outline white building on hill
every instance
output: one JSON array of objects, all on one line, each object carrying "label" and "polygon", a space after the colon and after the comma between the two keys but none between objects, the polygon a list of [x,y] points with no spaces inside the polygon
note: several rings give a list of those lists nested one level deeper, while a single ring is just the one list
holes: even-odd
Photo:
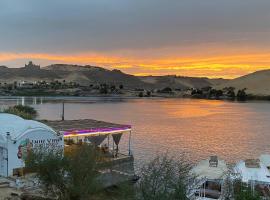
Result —
[{"label": "white building on hill", "polygon": [[56,133],[53,129],[46,125],[42,123],[36,121],[30,120],[25,120],[15,115],[1,113],[0,116],[0,176],[11,176],[17,173],[19,169],[24,167],[24,163],[23,159],[27,154],[31,148],[41,147],[50,148],[64,148],[64,141],[63,136]]}]

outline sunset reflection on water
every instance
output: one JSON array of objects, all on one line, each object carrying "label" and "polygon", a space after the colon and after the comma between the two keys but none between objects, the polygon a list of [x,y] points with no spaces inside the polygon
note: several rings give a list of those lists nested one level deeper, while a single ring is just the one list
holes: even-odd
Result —
[{"label": "sunset reflection on water", "polygon": [[[89,101],[84,99],[83,103],[78,100],[74,101],[68,101],[65,105],[65,111],[66,119],[78,119],[89,118],[102,120],[125,124],[131,124],[133,127],[132,144],[137,166],[152,158],[156,154],[167,152],[177,157],[182,152],[186,152],[189,158],[193,161],[197,161],[206,158],[211,155],[217,155],[229,162],[234,162],[238,160],[258,156],[263,153],[270,153],[270,102],[255,102],[241,103],[211,100],[171,99],[141,99],[133,100],[121,99],[117,100],[91,99]],[[33,105],[39,110],[39,118],[48,119],[60,119],[62,106],[60,102],[49,100],[43,101],[43,105]],[[127,137],[124,137],[120,148],[125,151],[127,144]]]}]

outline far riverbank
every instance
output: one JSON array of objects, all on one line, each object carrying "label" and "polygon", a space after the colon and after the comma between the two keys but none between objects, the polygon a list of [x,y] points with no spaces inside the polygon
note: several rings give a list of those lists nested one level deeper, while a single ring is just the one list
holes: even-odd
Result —
[{"label": "far riverbank", "polygon": [[215,91],[215,93],[206,92],[202,92],[197,90],[182,90],[154,91],[150,91],[142,89],[133,90],[129,89],[123,89],[120,91],[101,93],[98,91],[93,91],[78,89],[60,89],[56,90],[24,89],[17,89],[15,90],[0,90],[0,96],[5,97],[65,97],[85,97],[85,98],[89,97],[110,98],[145,98],[179,98],[200,99],[213,100],[246,101],[250,101],[254,100],[263,101],[270,101],[270,96],[257,95],[247,94],[242,95],[244,96],[239,96],[235,94],[231,96],[226,94],[224,91],[219,93]]}]

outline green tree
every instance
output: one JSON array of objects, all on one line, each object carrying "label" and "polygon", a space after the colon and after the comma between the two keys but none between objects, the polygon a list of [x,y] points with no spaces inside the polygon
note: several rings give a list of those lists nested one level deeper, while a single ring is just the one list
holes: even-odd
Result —
[{"label": "green tree", "polygon": [[247,99],[247,95],[245,91],[246,91],[246,88],[245,88],[241,90],[238,90],[237,95],[237,100],[240,101],[245,101]]},{"label": "green tree", "polygon": [[100,92],[99,90],[100,94],[107,94],[108,92],[108,85],[106,84],[101,84],[100,88]]},{"label": "green tree", "polygon": [[238,200],[260,200],[261,198],[257,191],[255,190],[253,190],[248,186],[241,184],[241,182],[237,182],[233,185],[235,185],[234,192],[234,196],[235,198],[233,199]]},{"label": "green tree", "polygon": [[256,193],[251,193],[253,192],[249,189],[245,191],[243,190],[237,194],[235,196],[235,200],[261,200],[261,197]]},{"label": "green tree", "polygon": [[116,90],[116,86],[115,85],[111,85],[110,89],[112,92]]},{"label": "green tree", "polygon": [[74,152],[74,150],[69,154],[65,156],[68,161],[68,172],[69,176],[67,176],[69,185],[68,186],[69,195],[70,199],[87,200],[92,196],[100,189],[100,185],[98,177],[99,177],[98,169],[101,167],[98,163],[100,162],[100,158],[99,154],[93,146],[88,144],[84,144],[77,148]]},{"label": "green tree", "polygon": [[59,199],[63,199],[68,196],[67,191],[68,185],[65,179],[67,172],[68,165],[68,161],[63,156],[63,152],[61,151],[51,151],[53,150],[46,151],[42,149],[36,149],[36,150],[29,153],[25,160],[25,164],[27,171],[31,171],[36,173],[37,177],[44,187],[47,194],[56,195]]}]

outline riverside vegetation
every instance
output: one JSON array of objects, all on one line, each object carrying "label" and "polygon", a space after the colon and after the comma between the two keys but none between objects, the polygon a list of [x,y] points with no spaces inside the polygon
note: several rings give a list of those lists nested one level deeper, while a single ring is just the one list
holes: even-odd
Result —
[{"label": "riverside vegetation", "polygon": [[7,113],[16,115],[21,117],[25,119],[34,119],[37,115],[37,111],[33,108],[29,106],[20,105],[16,105],[14,106],[8,107],[8,108],[3,110],[4,113]]},{"label": "riverside vegetation", "polygon": [[113,188],[102,188],[99,176],[99,170],[109,166],[104,166],[101,161],[102,159],[93,146],[88,144],[83,144],[74,151],[64,154],[58,151],[52,151],[36,150],[31,152],[25,160],[26,170],[35,172],[37,177],[41,181],[45,194],[49,197],[61,200],[81,200],[96,199],[143,200],[187,200],[186,193],[188,184],[191,180],[189,173],[191,167],[190,163],[183,160],[177,161],[167,155],[158,156],[148,164],[141,168],[140,173],[140,181],[134,185],[128,181]]},{"label": "riverside vegetation", "polygon": [[269,100],[270,97],[266,96],[261,96],[251,95],[246,93],[246,88],[241,89],[237,90],[233,87],[226,87],[222,89],[216,89],[210,86],[199,88],[192,88],[180,89],[168,87],[161,88],[157,89],[133,88],[126,88],[123,84],[115,85],[116,84],[103,83],[91,84],[87,86],[78,84],[77,82],[67,82],[66,80],[60,81],[56,80],[51,82],[42,81],[38,81],[22,87],[18,87],[18,83],[16,81],[12,84],[0,84],[0,94],[6,96],[6,95],[17,96],[93,96],[119,96],[142,97],[169,97],[173,98],[177,97],[184,98],[216,99],[225,99],[242,101],[255,99],[262,100]]},{"label": "riverside vegetation", "polygon": [[[99,178],[99,170],[107,166],[102,164],[100,155],[96,151],[94,147],[89,144],[82,144],[77,150],[67,154],[57,151],[32,151],[26,159],[26,170],[35,172],[41,183],[48,198],[62,200],[114,200],[188,200],[187,195],[188,185],[194,183],[196,177],[192,174],[190,174],[191,164],[184,156],[177,160],[171,157],[166,154],[158,156],[140,169],[140,179],[135,185],[128,181],[111,188],[103,188]],[[251,190],[248,186],[242,184],[238,181],[230,184],[232,190],[227,190],[227,199],[231,199],[232,197],[236,200],[257,200],[261,199],[259,195]]]}]

